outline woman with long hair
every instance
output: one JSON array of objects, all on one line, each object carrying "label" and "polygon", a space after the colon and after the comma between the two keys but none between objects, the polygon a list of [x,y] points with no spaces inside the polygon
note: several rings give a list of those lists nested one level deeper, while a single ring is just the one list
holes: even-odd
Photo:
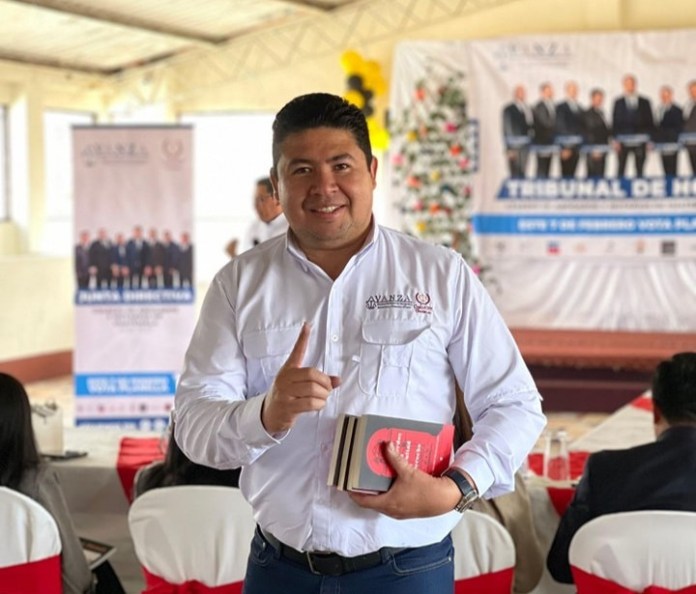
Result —
[{"label": "woman with long hair", "polygon": [[89,568],[67,507],[65,499],[56,474],[49,464],[41,459],[38,452],[31,420],[31,408],[27,394],[22,384],[11,375],[0,373],[0,485],[19,492],[33,499],[49,512],[58,526],[62,547],[61,559],[64,594],[82,594],[94,592],[94,577]]},{"label": "woman with long hair", "polygon": [[39,456],[31,418],[31,406],[24,386],[13,376],[0,372],[0,486],[15,490],[34,500],[47,510],[56,522],[62,545],[61,560],[63,587],[63,594],[125,594],[119,579],[108,561],[102,563],[92,572],[89,568],[80,542],[75,530],[62,489],[54,469]]},{"label": "woman with long hair", "polygon": [[168,439],[166,452],[164,460],[154,462],[138,471],[135,478],[133,492],[135,498],[151,489],[183,485],[204,485],[238,487],[239,481],[240,469],[217,469],[198,464],[190,460],[179,447],[174,438],[174,422],[173,419],[168,428]]}]

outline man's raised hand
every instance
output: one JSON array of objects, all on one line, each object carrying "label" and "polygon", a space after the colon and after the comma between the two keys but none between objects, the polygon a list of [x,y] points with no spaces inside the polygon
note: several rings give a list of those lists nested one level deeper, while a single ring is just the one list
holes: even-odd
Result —
[{"label": "man's raised hand", "polygon": [[299,414],[321,410],[325,405],[330,392],[340,384],[340,378],[328,375],[315,368],[307,367],[302,367],[310,337],[311,327],[306,321],[302,327],[296,342],[286,361],[280,369],[264,401],[262,412],[262,423],[269,434],[274,434],[288,430],[294,423]]}]

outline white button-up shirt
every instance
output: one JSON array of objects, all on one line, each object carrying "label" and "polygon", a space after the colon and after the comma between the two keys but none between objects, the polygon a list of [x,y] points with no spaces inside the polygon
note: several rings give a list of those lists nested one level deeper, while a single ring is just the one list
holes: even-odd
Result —
[{"label": "white button-up shirt", "polygon": [[[451,422],[455,409],[455,377],[461,387],[474,424],[474,438],[459,449],[452,463],[468,471],[481,491],[492,497],[514,489],[514,475],[545,425],[537,389],[508,330],[487,293],[460,255],[443,247],[431,245],[375,224],[370,238],[335,280],[306,258],[289,232],[235,258],[217,274],[208,292],[188,352],[176,396],[176,435],[178,444],[194,461],[222,468],[244,466],[239,487],[252,506],[258,523],[285,543],[300,550],[331,551],[351,557],[384,547],[424,546],[442,540],[461,516],[457,511],[425,519],[398,520],[358,506],[345,493],[326,485],[337,419],[340,413],[389,415],[438,422]],[[269,436],[261,423],[261,401],[290,352],[306,319],[312,327],[304,364],[341,378],[341,385],[332,391],[322,411],[300,414],[292,428],[283,435]]]},{"label": "white button-up shirt", "polygon": [[246,231],[242,247],[242,251],[246,251],[269,239],[285,233],[288,228],[288,223],[286,218],[282,212],[277,217],[267,223],[257,218],[249,226]]}]

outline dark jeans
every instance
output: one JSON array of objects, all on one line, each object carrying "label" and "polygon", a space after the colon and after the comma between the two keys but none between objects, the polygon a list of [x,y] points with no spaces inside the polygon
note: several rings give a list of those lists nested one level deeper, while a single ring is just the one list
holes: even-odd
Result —
[{"label": "dark jeans", "polygon": [[346,573],[338,577],[315,575],[306,567],[283,557],[261,536],[257,530],[252,541],[243,594],[266,594],[274,592],[289,594],[363,594],[367,592],[377,592],[381,594],[433,594],[453,594],[454,587],[453,544],[449,535],[439,543],[419,548],[406,549],[394,555],[385,553],[383,564],[364,570]]}]

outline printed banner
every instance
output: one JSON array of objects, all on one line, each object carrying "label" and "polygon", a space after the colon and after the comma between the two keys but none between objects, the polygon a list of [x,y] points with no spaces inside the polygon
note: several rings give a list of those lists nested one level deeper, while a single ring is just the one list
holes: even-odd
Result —
[{"label": "printed banner", "polygon": [[473,229],[476,249],[488,272],[484,280],[510,326],[660,331],[696,331],[696,157],[696,36],[693,31],[541,36],[467,42],[402,43],[395,56],[393,109],[397,110],[411,102],[412,89],[427,68],[463,72],[468,102],[466,116],[478,133],[471,159],[478,165],[472,175]]},{"label": "printed banner", "polygon": [[75,206],[75,307],[76,329],[74,361],[77,424],[116,424],[127,427],[159,430],[166,426],[173,403],[176,382],[195,319],[194,300],[192,170],[192,129],[187,126],[142,127],[138,126],[80,126],[74,128]]}]

